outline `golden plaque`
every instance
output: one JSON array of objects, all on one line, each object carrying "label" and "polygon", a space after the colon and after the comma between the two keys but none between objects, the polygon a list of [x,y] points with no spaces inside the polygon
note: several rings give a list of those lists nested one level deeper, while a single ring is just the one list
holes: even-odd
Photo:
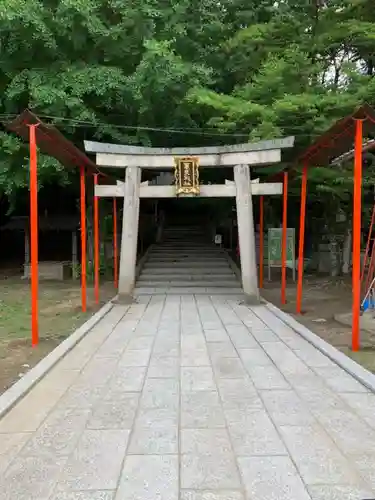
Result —
[{"label": "golden plaque", "polygon": [[199,157],[176,157],[175,160],[175,176],[176,194],[179,195],[183,194],[190,195],[198,195],[200,191],[199,178]]}]

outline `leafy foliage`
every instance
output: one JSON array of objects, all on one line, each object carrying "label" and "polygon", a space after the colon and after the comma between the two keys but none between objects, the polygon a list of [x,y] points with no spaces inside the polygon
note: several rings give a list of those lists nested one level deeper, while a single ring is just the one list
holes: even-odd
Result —
[{"label": "leafy foliage", "polygon": [[[370,0],[211,0],[23,0],[2,0],[0,7],[0,117],[4,123],[27,107],[54,124],[80,146],[84,138],[158,146],[238,142],[290,135],[296,135],[297,148],[304,148],[336,120],[364,101],[375,104],[375,11]],[[24,144],[4,130],[0,134],[0,198],[13,199],[28,184],[28,154]],[[311,180],[311,191],[316,197],[334,205],[350,206],[351,170],[344,166],[332,172],[325,169],[316,170]],[[69,182],[65,170],[52,159],[41,156],[39,160],[41,185],[47,182]],[[373,177],[371,168],[366,175],[366,185],[371,185]]]}]

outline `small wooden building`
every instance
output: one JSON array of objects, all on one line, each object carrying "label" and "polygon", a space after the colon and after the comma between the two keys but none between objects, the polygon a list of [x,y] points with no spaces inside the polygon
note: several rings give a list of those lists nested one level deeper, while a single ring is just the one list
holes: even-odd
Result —
[{"label": "small wooden building", "polygon": [[[62,280],[68,277],[77,278],[78,254],[78,244],[77,233],[79,229],[79,216],[49,216],[39,216],[39,240],[44,240],[39,246],[40,251],[42,246],[46,247],[61,244],[62,238],[69,238],[71,242],[71,259],[61,260],[48,259],[48,248],[40,252],[39,269],[39,277],[43,280]],[[23,276],[26,280],[30,278],[30,222],[28,216],[18,216],[12,218],[9,222],[0,228],[2,243],[7,241],[6,232],[22,232],[24,236],[24,253]],[[56,233],[65,233],[65,235],[60,235],[56,239]]]}]

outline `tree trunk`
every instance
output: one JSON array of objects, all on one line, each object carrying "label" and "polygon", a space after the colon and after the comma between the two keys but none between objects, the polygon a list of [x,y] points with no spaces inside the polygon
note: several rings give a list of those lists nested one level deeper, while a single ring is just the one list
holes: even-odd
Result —
[{"label": "tree trunk", "polygon": [[339,275],[340,269],[340,261],[339,257],[338,248],[337,236],[335,235],[331,235],[329,239],[330,243],[329,242],[330,256],[330,273],[331,277],[335,277]]},{"label": "tree trunk", "polygon": [[351,260],[351,248],[352,234],[351,229],[347,229],[344,240],[343,244],[342,265],[342,272],[344,275],[349,274],[350,270]]}]

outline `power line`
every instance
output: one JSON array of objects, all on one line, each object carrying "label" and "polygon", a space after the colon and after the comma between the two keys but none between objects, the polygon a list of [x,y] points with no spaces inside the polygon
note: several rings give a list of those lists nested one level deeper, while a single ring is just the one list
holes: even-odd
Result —
[{"label": "power line", "polygon": [[[186,127],[184,128],[177,128],[171,127],[167,128],[159,127],[150,127],[135,125],[121,125],[100,121],[94,121],[82,120],[71,118],[61,117],[50,115],[38,114],[39,118],[58,121],[62,121],[69,125],[82,128],[108,127],[112,127],[117,129],[146,131],[179,134],[186,134],[212,136],[249,138],[249,133],[239,133],[217,132],[209,132],[206,130],[215,130],[212,128],[205,128],[199,129]],[[321,134],[305,134],[296,133],[292,134],[295,137],[310,137],[308,138],[320,137]],[[0,119],[9,120],[18,116],[17,114],[0,114]]]}]

